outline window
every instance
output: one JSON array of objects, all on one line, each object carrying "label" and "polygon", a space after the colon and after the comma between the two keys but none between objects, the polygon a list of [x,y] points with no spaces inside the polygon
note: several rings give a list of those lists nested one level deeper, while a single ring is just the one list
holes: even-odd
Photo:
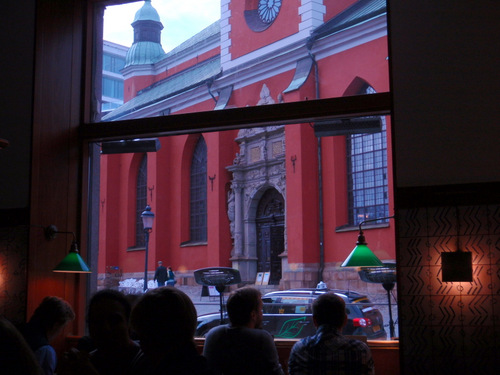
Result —
[{"label": "window", "polygon": [[190,184],[190,241],[195,242],[207,241],[207,156],[207,148],[204,138],[201,136],[198,141],[194,151],[191,165]]},{"label": "window", "polygon": [[[374,134],[359,134],[347,136],[347,166],[348,176],[349,222],[350,225],[357,225],[364,220],[388,216],[388,191],[387,168],[387,149],[385,120],[382,116],[382,131]],[[367,85],[359,94],[372,94],[376,92],[372,87]]]},{"label": "window", "polygon": [[[337,28],[340,21],[331,11],[327,16],[336,18],[318,30],[311,52],[317,57],[317,67],[308,54],[297,56],[291,48],[280,54],[273,53],[267,39],[234,20],[235,37],[228,53],[216,23],[170,49],[162,42],[163,50],[140,50],[139,46],[151,44],[140,34],[141,44],[130,45],[126,67],[122,71],[125,77],[123,105],[99,119],[97,115],[82,127],[83,137],[91,142],[112,139],[128,140],[153,136],[160,139],[161,149],[148,155],[148,184],[143,192],[156,215],[146,267],[151,278],[157,259],[167,260],[188,279],[195,269],[218,265],[240,269],[244,280],[256,280],[253,269],[257,252],[255,216],[259,201],[266,190],[272,187],[280,191],[288,204],[282,238],[287,251],[280,260],[283,265],[283,279],[292,277],[304,286],[310,279],[311,261],[319,251],[318,235],[323,229],[319,209],[319,191],[316,184],[319,169],[317,140],[312,123],[323,120],[387,115],[390,109],[386,39],[383,34],[370,33],[371,39],[357,38],[348,54],[339,43]],[[108,264],[111,260],[123,268],[123,279],[134,278],[145,270],[141,252],[126,252],[121,244],[134,242],[134,236],[142,238],[142,224],[139,217],[147,202],[137,204],[137,233],[133,233],[124,225],[116,225],[111,216],[122,218],[125,212],[132,227],[130,200],[134,200],[135,174],[122,173],[120,168],[107,168],[107,186],[123,186],[117,210],[105,212],[99,219],[111,223],[99,235],[114,246],[102,246],[94,252]],[[345,132],[341,137],[331,137],[322,145],[323,159],[325,190],[342,193],[342,210],[337,205],[341,194],[323,194],[324,222],[345,225],[347,209],[346,189]],[[349,228],[326,237],[323,243],[325,258],[331,260],[324,272],[336,272],[334,264],[347,256],[346,238],[352,235]],[[278,24],[282,19],[294,26],[299,20],[284,17],[294,4],[284,4],[268,34],[280,39]],[[359,95],[365,81],[355,81],[355,77],[369,77],[377,93],[371,95],[365,90]],[[154,6],[161,17],[160,2],[138,2],[138,8]],[[354,28],[345,26],[341,32],[349,39],[355,37]],[[125,166],[130,165],[132,156],[125,154],[119,157]],[[344,67],[341,74],[331,74],[331,66]],[[170,25],[161,35],[177,35]],[[359,17],[364,9],[353,8],[348,11]],[[287,47],[294,47],[295,33],[292,38],[286,39]],[[348,58],[365,55],[354,65]],[[381,21],[384,16],[380,12],[370,23]],[[161,58],[136,52],[158,52]],[[388,258],[393,256],[392,246],[389,242]],[[252,46],[242,43],[251,37]],[[231,5],[240,6],[240,1],[232,0]]]},{"label": "window", "polygon": [[107,54],[103,54],[103,71],[107,71],[120,74],[121,68],[122,70],[125,64],[125,60],[124,57],[119,57]]},{"label": "window", "polygon": [[[300,2],[277,2],[272,10],[257,7],[256,1],[208,0],[201,2],[195,7],[183,7],[180,0],[169,2],[134,2],[124,5],[126,12],[121,12],[122,6],[108,5],[105,10],[104,45],[124,46],[125,65],[121,71],[125,77],[123,106],[96,117],[96,121],[110,122],[158,116],[168,110],[167,114],[182,114],[272,104],[307,101],[312,99],[341,97],[344,89],[333,72],[335,67],[342,66],[344,75],[355,75],[362,71],[384,70],[384,77],[378,81],[377,91],[388,90],[386,27],[387,6],[383,0],[349,2],[350,6],[342,11],[337,5],[328,3],[305,12],[300,9]],[[112,62],[105,58],[104,69],[115,69]],[[347,45],[355,54],[344,53]],[[315,74],[318,82],[310,82]],[[351,62],[356,55],[356,64]],[[169,17],[175,11],[175,17]]]},{"label": "window", "polygon": [[137,176],[136,197],[136,247],[145,247],[145,241],[143,224],[141,215],[147,205],[147,154],[145,154],[142,159],[139,167]]},{"label": "window", "polygon": [[103,77],[103,96],[123,100],[123,90],[124,86],[123,84],[123,80],[116,79],[107,77]]}]

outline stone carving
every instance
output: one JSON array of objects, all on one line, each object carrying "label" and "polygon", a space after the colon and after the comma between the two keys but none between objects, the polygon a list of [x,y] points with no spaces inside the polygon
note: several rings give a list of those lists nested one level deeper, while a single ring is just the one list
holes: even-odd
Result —
[{"label": "stone carving", "polygon": [[271,97],[269,88],[264,83],[260,93],[260,99],[257,104],[258,105],[275,104],[275,102],[273,98]]}]

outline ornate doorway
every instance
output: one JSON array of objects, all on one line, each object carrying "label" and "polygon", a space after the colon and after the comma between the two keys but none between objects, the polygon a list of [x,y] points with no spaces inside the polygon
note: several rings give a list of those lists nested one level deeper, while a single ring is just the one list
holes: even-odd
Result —
[{"label": "ornate doorway", "polygon": [[282,196],[276,189],[272,188],[267,190],[259,201],[256,218],[257,234],[257,272],[270,272],[269,284],[279,284],[282,272],[282,265],[280,255],[284,250],[284,219],[285,209],[284,200]]}]

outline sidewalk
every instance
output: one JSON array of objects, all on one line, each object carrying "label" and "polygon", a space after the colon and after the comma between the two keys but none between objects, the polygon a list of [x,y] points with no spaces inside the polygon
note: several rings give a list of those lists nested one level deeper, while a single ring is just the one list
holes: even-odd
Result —
[{"label": "sidewalk", "polygon": [[[208,296],[201,297],[202,292],[202,288],[201,284],[196,286],[176,286],[176,288],[180,289],[190,297],[192,301],[195,306],[198,315],[206,314],[211,313],[220,313],[220,297]],[[224,293],[224,304],[227,299],[229,293]]]}]

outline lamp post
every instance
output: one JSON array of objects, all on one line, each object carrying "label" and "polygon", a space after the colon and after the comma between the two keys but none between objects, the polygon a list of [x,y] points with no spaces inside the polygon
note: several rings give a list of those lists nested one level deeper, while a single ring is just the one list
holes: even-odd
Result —
[{"label": "lamp post", "polygon": [[145,236],[145,261],[144,282],[143,291],[146,292],[147,288],[147,283],[148,261],[148,254],[149,240],[149,236],[152,231],[152,228],[155,216],[153,212],[151,212],[151,208],[148,204],[145,209],[142,213],[141,216],[143,223],[144,230]]}]

